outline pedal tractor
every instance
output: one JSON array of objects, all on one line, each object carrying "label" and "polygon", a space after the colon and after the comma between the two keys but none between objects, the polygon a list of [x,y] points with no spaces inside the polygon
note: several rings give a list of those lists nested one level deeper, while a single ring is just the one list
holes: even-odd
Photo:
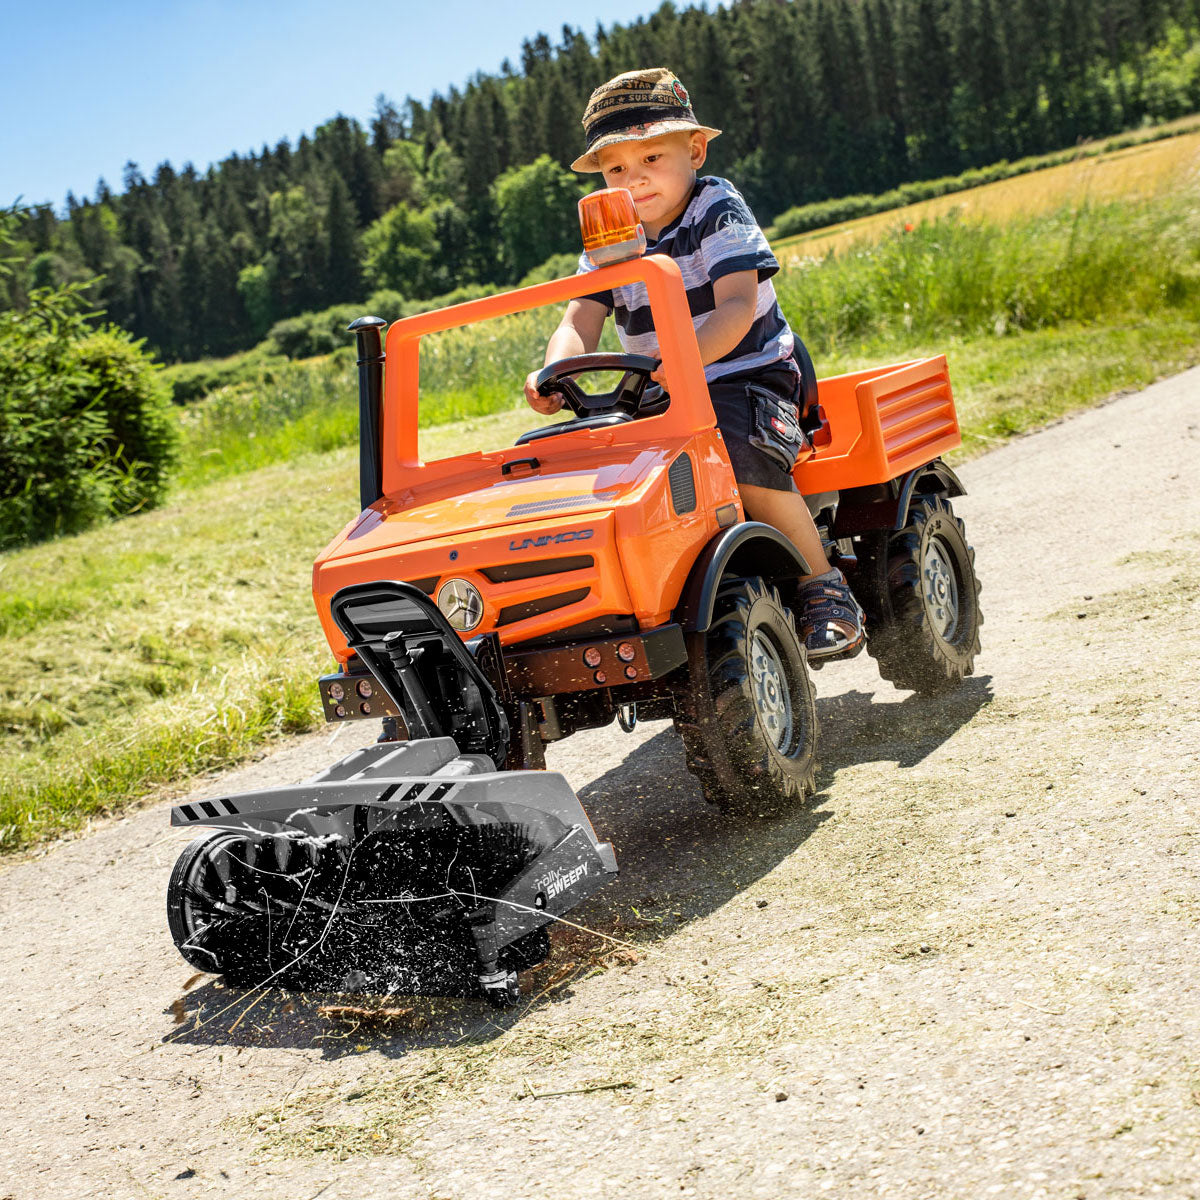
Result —
[{"label": "pedal tractor", "polygon": [[[391,325],[369,316],[351,325],[359,342],[361,511],[316,559],[312,580],[317,612],[340,669],[318,681],[327,720],[382,720],[382,738],[301,785],[178,805],[173,823],[216,827],[183,851],[170,881],[167,910],[174,940],[188,962],[246,984],[480,996],[504,1006],[517,998],[517,972],[546,956],[548,924],[598,889],[617,869],[563,776],[545,770],[544,746],[587,728],[671,718],[706,801],[750,817],[798,807],[814,787],[817,727],[813,687],[792,611],[804,559],[776,528],[747,520],[711,405],[679,267],[668,256],[624,257],[587,276],[573,276],[407,318]],[[961,442],[944,356],[821,379],[809,401],[812,446],[793,470],[833,561],[843,568],[867,617],[867,648],[885,679],[928,696],[952,688],[973,670],[981,621],[973,555],[950,501],[965,489],[939,456]],[[538,378],[543,392],[562,391],[570,418],[525,432],[509,447],[423,462],[418,451],[419,351],[423,336],[633,282],[644,283],[658,333],[665,390],[650,384],[658,359],[596,353],[549,364]],[[602,226],[600,248],[636,244],[636,230]],[[621,376],[608,391],[589,386],[599,371]]]}]

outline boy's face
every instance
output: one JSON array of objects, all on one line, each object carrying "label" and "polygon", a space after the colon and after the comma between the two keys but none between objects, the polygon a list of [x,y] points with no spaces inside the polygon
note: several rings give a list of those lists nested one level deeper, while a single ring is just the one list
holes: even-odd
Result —
[{"label": "boy's face", "polygon": [[703,133],[677,132],[646,140],[619,143],[600,149],[597,155],[606,187],[625,187],[632,193],[640,220],[650,237],[657,237],[661,230],[685,210],[695,181],[697,170],[703,165],[706,155],[706,139]]}]

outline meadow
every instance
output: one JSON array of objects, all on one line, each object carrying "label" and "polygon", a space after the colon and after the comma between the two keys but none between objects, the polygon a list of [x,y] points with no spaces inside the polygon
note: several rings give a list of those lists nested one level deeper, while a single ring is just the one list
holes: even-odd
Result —
[{"label": "meadow", "polygon": [[[165,507],[91,532],[0,556],[0,651],[4,663],[0,704],[0,847],[23,848],[247,755],[272,737],[319,724],[314,678],[331,664],[312,610],[308,575],[314,554],[357,510],[354,364],[336,358],[283,374],[271,392],[222,391],[184,412],[186,452],[182,481]],[[1028,198],[1020,214],[1002,222],[954,213],[893,227],[841,254],[790,262],[776,280],[782,304],[811,349],[821,375],[943,351],[949,356],[965,436],[958,460],[1078,408],[1200,361],[1200,196],[1194,163],[1148,197],[1049,203],[1037,214]],[[557,314],[545,311],[442,335],[423,359],[422,453],[428,458],[507,441],[538,422],[521,401],[520,380],[539,359]]]},{"label": "meadow", "polygon": [[1189,130],[1177,136],[1109,149],[1082,148],[1078,159],[1029,173],[846,221],[807,233],[772,241],[781,263],[820,257],[874,241],[899,227],[956,214],[964,218],[1002,223],[1065,206],[1149,197],[1185,188],[1189,177],[1194,178],[1200,156],[1200,131],[1194,131],[1194,118],[1175,123]]}]

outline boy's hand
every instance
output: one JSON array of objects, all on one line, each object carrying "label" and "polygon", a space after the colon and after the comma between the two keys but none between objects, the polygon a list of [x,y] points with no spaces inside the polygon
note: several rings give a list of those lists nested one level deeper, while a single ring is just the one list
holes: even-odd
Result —
[{"label": "boy's hand", "polygon": [[560,393],[553,393],[547,397],[538,394],[536,380],[541,371],[531,371],[527,377],[524,386],[525,396],[530,406],[537,412],[543,415],[554,415],[562,409],[564,401]]}]

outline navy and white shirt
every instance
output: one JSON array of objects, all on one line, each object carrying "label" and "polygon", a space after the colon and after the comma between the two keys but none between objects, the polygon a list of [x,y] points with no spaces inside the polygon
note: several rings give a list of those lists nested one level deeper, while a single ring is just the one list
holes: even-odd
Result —
[{"label": "navy and white shirt", "polygon": [[[780,309],[771,279],[780,267],[743,196],[729,181],[715,176],[698,177],[686,210],[661,232],[657,240],[648,240],[646,253],[668,254],[680,267],[695,328],[698,333],[715,308],[713,284],[724,275],[756,269],[758,285],[754,320],[744,338],[728,354],[704,367],[706,381],[752,375],[791,357],[795,339]],[[582,297],[602,303],[614,316],[624,352],[660,358],[645,285],[639,282]],[[578,274],[597,269],[585,253],[580,259]]]}]

